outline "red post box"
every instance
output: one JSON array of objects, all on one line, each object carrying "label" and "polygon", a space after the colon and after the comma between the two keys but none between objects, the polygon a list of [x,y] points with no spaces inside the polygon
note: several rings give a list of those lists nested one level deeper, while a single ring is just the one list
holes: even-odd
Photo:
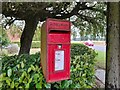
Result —
[{"label": "red post box", "polygon": [[70,77],[70,30],[71,24],[70,22],[66,20],[63,20],[53,19],[50,18],[46,20],[46,22],[42,25],[41,34],[41,63],[44,76],[45,77],[47,82],[54,82],[62,80],[69,79]]}]

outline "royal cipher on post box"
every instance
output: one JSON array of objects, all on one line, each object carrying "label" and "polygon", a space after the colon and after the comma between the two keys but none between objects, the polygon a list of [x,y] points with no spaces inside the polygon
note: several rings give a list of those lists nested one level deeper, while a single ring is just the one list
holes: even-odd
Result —
[{"label": "royal cipher on post box", "polygon": [[46,78],[46,82],[54,82],[62,80],[65,80],[70,78],[70,31],[71,23],[69,21],[65,20],[54,19],[48,18],[45,23],[43,23],[41,30],[41,64],[44,76]]}]

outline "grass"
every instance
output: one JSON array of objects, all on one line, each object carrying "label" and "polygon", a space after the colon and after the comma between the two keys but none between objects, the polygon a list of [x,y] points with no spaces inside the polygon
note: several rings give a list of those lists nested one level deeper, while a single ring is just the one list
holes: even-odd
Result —
[{"label": "grass", "polygon": [[97,60],[96,66],[100,68],[101,68],[105,69],[106,65],[106,52],[96,50],[96,51],[98,54],[95,59]]},{"label": "grass", "polygon": [[31,48],[30,50],[30,54],[34,54],[38,52],[40,52],[40,48]]}]

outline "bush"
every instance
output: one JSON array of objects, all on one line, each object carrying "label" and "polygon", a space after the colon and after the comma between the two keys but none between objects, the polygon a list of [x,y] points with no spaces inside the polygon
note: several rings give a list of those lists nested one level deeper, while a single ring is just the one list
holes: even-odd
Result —
[{"label": "bush", "polygon": [[[76,56],[80,56],[86,54],[91,56],[91,59],[93,59],[95,58],[96,54],[94,50],[90,48],[83,44],[76,43],[72,43],[71,46],[71,57],[73,60]],[[91,60],[93,61],[95,60]]]},{"label": "bush", "polygon": [[[5,49],[0,49],[0,56],[3,56],[8,55],[8,51]],[[1,59],[1,58],[0,57],[0,59]]]},{"label": "bush", "polygon": [[4,57],[2,58],[3,62],[2,73],[0,76],[0,81],[2,81],[2,86],[0,86],[4,89],[7,88],[16,88],[14,89],[21,88],[51,88],[49,87],[50,85],[46,83],[43,77],[42,71],[40,65],[40,53],[37,53],[33,55],[28,56],[30,55],[23,55],[19,56],[19,57],[15,55],[16,56]]},{"label": "bush", "polygon": [[7,46],[10,42],[6,36],[4,36],[4,33],[2,37],[0,35],[0,46]]},{"label": "bush", "polygon": [[94,87],[95,83],[95,62],[96,62],[95,58],[97,54],[94,50],[82,44],[78,44],[72,43],[71,48],[71,72],[70,70],[71,74],[70,80],[66,80],[59,82],[55,83],[55,85],[53,85],[57,88],[90,88]]},{"label": "bush", "polygon": [[75,87],[84,88],[88,88],[94,86],[95,82],[95,76],[94,78],[95,72],[95,62],[96,62],[95,58],[97,54],[94,50],[82,44],[72,44],[71,47],[71,80],[72,78],[75,86]]},{"label": "bush", "polygon": [[[51,86],[51,84],[47,84],[44,78],[43,79],[43,74],[40,65],[40,53],[35,53],[37,54],[29,55],[22,55],[18,57],[19,56],[4,57],[2,58],[3,62],[2,74],[0,76],[0,81],[2,82],[2,86],[1,87],[5,89],[6,88],[42,88],[50,88]],[[71,71],[71,77],[69,80],[65,80],[58,82],[52,83],[52,86],[55,88],[90,88],[94,86],[94,68],[95,62],[94,57],[95,59],[96,54],[94,50],[88,48],[87,46],[79,44],[74,44],[72,45],[71,46],[71,68],[70,73]],[[78,51],[78,50],[82,50],[83,51]]]},{"label": "bush", "polygon": [[0,47],[3,46],[7,46],[10,42],[10,40],[8,38],[6,33],[4,29],[0,26]]},{"label": "bush", "polygon": [[[41,42],[39,41],[32,41],[31,49],[32,48],[40,48],[41,44]],[[14,42],[12,43],[18,44],[19,48],[20,46],[20,42]]]}]

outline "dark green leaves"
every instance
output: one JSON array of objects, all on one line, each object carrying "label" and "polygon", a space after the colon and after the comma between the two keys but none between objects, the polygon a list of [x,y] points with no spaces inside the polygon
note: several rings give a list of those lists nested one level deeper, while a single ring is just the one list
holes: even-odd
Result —
[{"label": "dark green leaves", "polygon": [[[0,87],[5,88],[13,88],[17,89],[22,88],[34,88],[32,89],[39,88],[45,89],[47,88],[51,88],[51,83],[46,83],[42,72],[42,68],[40,66],[40,53],[36,53],[36,54],[28,56],[29,55],[22,55],[18,57],[18,56],[3,57],[3,66],[2,73],[0,76],[0,84],[2,81],[2,85],[1,83]],[[70,78],[69,80],[65,80],[53,83],[55,88],[91,88],[94,86],[94,79],[95,79],[94,75],[94,71],[95,61],[94,59],[97,54],[96,54],[94,50],[91,49],[84,45],[80,44],[72,44],[71,47],[71,67],[70,71],[71,73]]]},{"label": "dark green leaves", "polygon": [[12,74],[12,69],[8,69],[7,71],[7,75],[10,77]]},{"label": "dark green leaves", "polygon": [[[106,15],[107,5],[103,2],[98,2],[90,8],[88,6],[88,9],[82,10],[80,10],[78,15],[76,15],[76,19],[72,22],[74,26],[78,28],[79,29],[80,37],[83,38],[87,38],[86,41],[88,38],[94,40],[98,38],[101,39],[104,37],[105,39],[106,31]],[[92,5],[94,2],[91,2]],[[90,5],[90,3],[87,4]],[[91,37],[88,37],[89,36]]]}]

